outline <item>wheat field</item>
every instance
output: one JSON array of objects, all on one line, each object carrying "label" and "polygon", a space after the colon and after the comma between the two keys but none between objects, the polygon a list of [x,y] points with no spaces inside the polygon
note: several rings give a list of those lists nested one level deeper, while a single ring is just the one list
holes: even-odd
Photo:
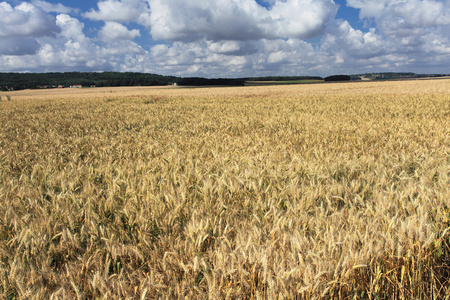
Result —
[{"label": "wheat field", "polygon": [[377,82],[226,88],[112,88],[24,91],[0,93],[0,299],[443,299],[450,297],[450,80],[430,80],[425,81]]}]

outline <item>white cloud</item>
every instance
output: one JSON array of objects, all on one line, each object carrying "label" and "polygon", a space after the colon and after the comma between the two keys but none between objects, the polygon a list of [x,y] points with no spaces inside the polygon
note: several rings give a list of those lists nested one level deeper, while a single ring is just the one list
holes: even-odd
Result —
[{"label": "white cloud", "polygon": [[84,41],[88,40],[87,39],[83,33],[84,25],[84,24],[77,19],[70,16],[66,14],[61,14],[57,16],[57,24],[61,29],[61,33],[60,35],[68,39]]},{"label": "white cloud", "polygon": [[[348,21],[335,19],[337,6],[332,0],[265,0],[266,8],[254,0],[99,0],[97,8],[82,14],[61,4],[39,0],[31,0],[16,6],[0,1],[0,69],[4,71],[99,71],[104,70],[150,72],[168,75],[217,77],[234,77],[276,75],[324,75],[377,71],[407,71],[442,72],[450,62],[450,1],[424,0],[348,0],[347,4],[359,10],[361,19],[369,26],[365,28],[355,28]],[[83,23],[83,17],[103,22]],[[159,40],[164,41],[159,44],[154,43]]]},{"label": "white cloud", "polygon": [[213,41],[226,40],[257,40],[263,38],[275,39],[280,38],[309,38],[319,35],[323,30],[326,23],[333,18],[337,11],[337,7],[332,0],[296,0],[278,1],[268,10],[259,5],[253,0],[243,0],[239,1],[227,0],[220,1],[208,0],[200,2],[196,0],[186,0],[182,2],[175,0],[154,0],[150,2],[151,11],[150,18],[152,37],[157,40],[182,41],[192,41],[204,39]]},{"label": "white cloud", "polygon": [[22,37],[17,38],[13,37],[1,37],[0,50],[0,55],[23,55],[34,54],[39,49],[40,45],[36,40],[32,38]]},{"label": "white cloud", "polygon": [[242,46],[239,42],[214,44],[205,39],[188,43],[176,42],[171,45],[157,45],[151,49],[151,61],[148,65],[162,73],[184,76],[231,77],[243,77],[248,76],[281,74],[288,75],[311,74],[321,74],[319,57],[312,46],[308,43],[297,39],[278,39],[262,40],[253,42],[254,52],[240,55],[234,54],[230,56],[228,51],[233,51]]},{"label": "white cloud", "polygon": [[329,20],[333,19],[337,12],[337,7],[333,2],[329,1],[303,0],[287,0],[286,2],[278,1],[274,4],[270,11],[266,11],[274,22],[263,23],[269,38],[271,36],[277,38],[281,37],[290,38],[308,39],[317,36],[321,34]]},{"label": "white cloud", "polygon": [[296,38],[286,40],[282,39],[270,40],[263,40],[263,47],[258,54],[253,59],[253,69],[256,74],[260,73],[264,75],[269,75],[273,74],[282,75],[315,75],[324,73],[323,66],[330,62],[328,58],[326,62],[322,60],[324,57],[309,43]]},{"label": "white cloud", "polygon": [[374,20],[379,28],[384,34],[398,36],[409,35],[413,29],[436,26],[445,26],[450,25],[450,1],[422,0],[381,0],[377,1],[365,0],[347,0],[347,5],[354,8],[360,9],[360,18],[365,19]]},{"label": "white cloud", "polygon": [[32,0],[31,3],[36,6],[41,8],[43,11],[47,12],[64,13],[66,14],[74,12],[79,12],[79,9],[68,7],[60,3],[53,4],[46,1],[40,0]]},{"label": "white cloud", "polygon": [[108,42],[112,41],[125,40],[131,40],[139,36],[140,36],[140,31],[136,29],[130,30],[128,30],[128,28],[121,24],[116,22],[106,22],[104,26],[102,28],[99,33],[99,37],[104,41]]},{"label": "white cloud", "polygon": [[[110,39],[104,46],[100,46],[97,40],[86,36],[84,32],[84,24],[78,19],[66,14],[60,14],[56,16],[56,24],[61,32],[54,36],[43,36],[37,38],[38,49],[33,49],[26,51],[25,47],[22,56],[14,56],[10,55],[13,50],[9,42],[6,48],[2,42],[0,49],[5,55],[0,55],[0,69],[7,71],[22,71],[37,72],[60,71],[105,71],[109,70],[124,71],[139,67],[138,63],[148,54],[138,44],[123,38],[136,35],[136,32],[130,31],[120,24],[113,24],[112,29],[116,29],[117,36],[110,35]],[[107,22],[106,29],[111,26],[110,22]],[[32,47],[31,42],[27,47]]]},{"label": "white cloud", "polygon": [[55,36],[60,30],[55,22],[55,18],[47,14],[41,9],[29,3],[23,3],[14,7],[5,2],[0,2],[0,36],[1,42],[0,51],[0,55],[21,55],[34,54],[39,49],[40,45],[37,40],[38,37],[47,36]]},{"label": "white cloud", "polygon": [[208,42],[208,48],[214,53],[235,56],[249,55],[257,52],[258,51],[257,47],[257,43],[254,41],[218,41],[216,42]]},{"label": "white cloud", "polygon": [[0,2],[0,37],[37,37],[42,36],[55,35],[59,30],[55,23],[54,17],[48,15],[41,9],[29,3],[23,3],[15,7],[12,6],[5,2]]},{"label": "white cloud", "polygon": [[377,28],[378,38],[384,51],[379,53],[384,60],[381,64],[393,68],[407,68],[424,70],[428,67],[442,72],[450,62],[450,43],[448,33],[450,29],[450,1],[424,0],[382,0],[378,1],[364,0],[347,0],[347,5],[360,10],[360,18],[366,22]]},{"label": "white cloud", "polygon": [[184,76],[200,76],[215,77],[238,76],[245,70],[251,68],[249,56],[228,55],[215,52],[215,45],[211,45],[210,41],[203,40],[188,43],[174,42],[171,46],[160,44],[153,47],[150,52],[150,57],[146,57],[150,62],[144,65],[152,69],[145,69],[149,72],[155,72],[163,74],[168,74]]},{"label": "white cloud", "polygon": [[56,38],[50,39],[42,39],[41,43],[43,44],[42,49],[38,52],[37,56],[46,62],[45,67],[55,66],[63,64],[69,67],[78,67],[81,69],[87,69],[87,65],[89,61],[96,60],[98,55],[99,47],[92,42],[92,40],[85,36],[83,31],[84,27],[84,24],[75,18],[65,14],[61,14],[56,17],[58,26],[61,28],[61,33]]},{"label": "white cloud", "polygon": [[147,52],[140,47],[139,45],[134,42],[130,41],[115,41],[111,43],[110,43],[105,47],[101,48],[101,56],[103,57],[107,57],[109,58],[114,56],[120,58],[121,55],[128,55],[126,54],[134,55],[138,54],[139,55],[145,55]]},{"label": "white cloud", "polygon": [[262,13],[263,8],[257,5],[257,3],[251,0],[244,0],[238,3],[231,0],[218,1],[206,0],[201,2],[193,0],[189,0],[181,2],[176,0],[155,0],[150,2],[151,12],[151,33],[154,39],[158,40],[187,41],[193,41],[205,38],[216,41],[221,40],[232,40],[259,39],[263,32],[257,27],[258,13]]},{"label": "white cloud", "polygon": [[385,54],[389,49],[382,39],[382,37],[377,34],[374,28],[365,33],[360,30],[355,30],[347,21],[339,20],[334,27],[331,27],[328,34],[323,37],[321,47],[323,51],[330,53],[340,53],[339,61],[343,62],[344,56],[353,59],[357,58],[360,59],[366,59]]},{"label": "white cloud", "polygon": [[92,10],[84,14],[86,18],[94,20],[107,21],[113,21],[123,23],[139,20],[141,14],[147,14],[149,9],[146,1],[140,0],[102,0],[97,3],[98,10]]}]

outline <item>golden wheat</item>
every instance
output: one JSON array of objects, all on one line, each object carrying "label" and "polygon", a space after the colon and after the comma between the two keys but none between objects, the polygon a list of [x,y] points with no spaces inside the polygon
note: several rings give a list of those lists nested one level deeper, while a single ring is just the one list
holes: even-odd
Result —
[{"label": "golden wheat", "polygon": [[449,296],[450,140],[450,80],[381,82],[288,86],[192,89],[122,88],[10,92],[10,101],[0,101],[0,292],[5,299],[106,299],[110,298],[163,299],[191,297],[197,299],[266,299],[361,298],[365,299],[404,298],[434,299]]}]

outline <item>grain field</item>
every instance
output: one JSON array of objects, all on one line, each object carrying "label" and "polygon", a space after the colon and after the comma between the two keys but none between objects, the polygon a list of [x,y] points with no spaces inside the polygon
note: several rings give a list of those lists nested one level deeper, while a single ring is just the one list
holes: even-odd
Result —
[{"label": "grain field", "polygon": [[188,299],[442,299],[450,296],[450,80],[378,82],[226,88],[119,88],[25,91],[1,93],[0,110],[0,293],[2,299]]}]

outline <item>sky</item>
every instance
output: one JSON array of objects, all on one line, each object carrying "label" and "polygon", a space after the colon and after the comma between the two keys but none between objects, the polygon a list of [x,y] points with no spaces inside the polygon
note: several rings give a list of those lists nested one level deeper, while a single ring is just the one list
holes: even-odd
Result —
[{"label": "sky", "polygon": [[0,1],[0,72],[90,72],[107,71],[151,73],[186,77],[193,76],[212,78],[224,77],[283,76],[321,76],[378,72],[413,72],[423,74],[450,74],[450,0],[206,0],[58,0]]}]

